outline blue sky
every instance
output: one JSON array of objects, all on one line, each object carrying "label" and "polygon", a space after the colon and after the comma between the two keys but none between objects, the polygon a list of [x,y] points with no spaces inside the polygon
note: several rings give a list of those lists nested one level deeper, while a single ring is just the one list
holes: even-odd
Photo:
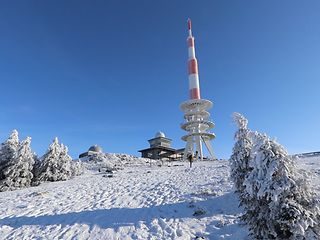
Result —
[{"label": "blue sky", "polygon": [[118,152],[139,155],[138,150],[148,147],[147,140],[160,130],[173,140],[173,147],[185,147],[180,138],[184,133],[179,126],[184,119],[178,105],[188,99],[187,50],[186,40],[187,34],[186,21],[189,16],[192,20],[199,66],[201,96],[214,102],[214,106],[211,110],[212,118],[216,125],[213,131],[218,137],[212,142],[218,158],[228,158],[232,150],[235,127],[231,119],[232,112],[237,111],[242,113],[248,118],[251,129],[265,132],[287,147],[290,153],[319,151],[320,121],[319,105],[320,73],[320,2],[315,0],[305,1],[275,1],[146,1],[33,1],[0,1],[0,82],[1,86],[0,103],[0,140],[4,141],[13,129],[18,129],[21,137],[32,136],[32,149],[41,156],[56,135],[68,147],[73,158],[93,144],[100,144],[106,152]]}]

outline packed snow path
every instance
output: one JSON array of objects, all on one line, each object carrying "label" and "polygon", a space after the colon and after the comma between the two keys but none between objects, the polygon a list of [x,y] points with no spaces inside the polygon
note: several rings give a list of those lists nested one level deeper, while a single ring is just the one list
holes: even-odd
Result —
[{"label": "packed snow path", "polygon": [[187,164],[179,163],[173,163],[170,167],[146,166],[131,166],[115,173],[112,177],[108,177],[103,173],[89,172],[84,175],[65,182],[46,183],[36,187],[9,192],[0,193],[1,204],[0,225],[0,233],[1,239],[184,239],[247,239],[247,230],[243,227],[239,226],[237,218],[241,212],[238,206],[238,200],[232,192],[232,184],[229,180],[229,169],[227,161],[217,161],[195,163],[193,168],[189,169]]}]

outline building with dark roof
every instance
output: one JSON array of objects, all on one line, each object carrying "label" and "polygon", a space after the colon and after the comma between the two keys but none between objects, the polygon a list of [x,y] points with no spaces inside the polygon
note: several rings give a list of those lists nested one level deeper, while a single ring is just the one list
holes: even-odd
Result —
[{"label": "building with dark roof", "polygon": [[79,155],[79,159],[82,159],[90,156],[100,154],[98,153],[103,153],[103,149],[99,146],[98,145],[94,145],[90,147],[87,152],[85,152]]},{"label": "building with dark roof", "polygon": [[180,149],[175,149],[171,147],[171,145],[172,139],[167,138],[163,132],[157,132],[154,138],[148,140],[150,147],[145,149],[139,150],[140,153],[141,151],[141,157],[153,159],[168,160],[175,160],[182,159],[184,148]]}]

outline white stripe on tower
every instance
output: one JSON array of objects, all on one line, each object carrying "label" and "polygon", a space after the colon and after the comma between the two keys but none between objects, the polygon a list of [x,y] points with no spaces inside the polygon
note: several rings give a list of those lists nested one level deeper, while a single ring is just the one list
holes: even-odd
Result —
[{"label": "white stripe on tower", "polygon": [[189,35],[187,39],[188,45],[188,64],[189,84],[189,88],[190,98],[193,99],[200,99],[200,89],[199,84],[198,67],[197,60],[195,56],[194,36],[193,38],[192,34],[191,25],[191,21],[192,20],[188,19],[188,31]]}]

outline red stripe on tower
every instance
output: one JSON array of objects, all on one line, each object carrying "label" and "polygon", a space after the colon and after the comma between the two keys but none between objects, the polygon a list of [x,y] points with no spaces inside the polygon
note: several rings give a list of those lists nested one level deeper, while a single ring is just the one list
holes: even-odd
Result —
[{"label": "red stripe on tower", "polygon": [[188,19],[188,36],[187,40],[188,46],[188,54],[189,60],[188,60],[189,88],[190,99],[200,99],[200,89],[199,84],[198,67],[197,60],[195,56],[195,50],[194,37],[192,36],[192,32],[191,25],[192,27],[191,21],[192,20]]},{"label": "red stripe on tower", "polygon": [[192,37],[188,37],[187,41],[188,43],[189,48],[190,47],[194,47],[194,38]]},{"label": "red stripe on tower", "polygon": [[192,74],[198,74],[198,69],[197,60],[195,59],[190,59],[188,64],[188,68],[189,72],[188,70],[189,75]]},{"label": "red stripe on tower", "polygon": [[198,88],[193,88],[195,89],[191,89],[189,93],[190,94],[190,98],[193,99],[200,99],[200,89]]}]

